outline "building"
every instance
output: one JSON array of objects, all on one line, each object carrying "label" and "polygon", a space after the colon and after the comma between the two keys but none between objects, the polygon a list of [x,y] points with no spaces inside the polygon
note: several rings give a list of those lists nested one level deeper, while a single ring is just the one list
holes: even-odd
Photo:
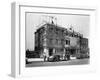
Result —
[{"label": "building", "polygon": [[77,57],[77,54],[81,54],[82,51],[83,53],[83,47],[82,49],[83,45],[88,48],[88,42],[87,40],[89,39],[83,38],[83,35],[79,33],[74,31],[75,30],[64,28],[59,26],[54,24],[55,23],[47,23],[43,25],[38,29],[37,30],[35,33],[35,51],[39,53],[40,57],[43,57],[43,55],[45,52],[47,57],[55,55],[60,55],[61,57],[69,52],[70,54],[70,56],[75,57]]},{"label": "building", "polygon": [[88,43],[88,39],[86,38],[81,38],[80,41],[80,52],[82,57],[89,57],[89,50]]}]

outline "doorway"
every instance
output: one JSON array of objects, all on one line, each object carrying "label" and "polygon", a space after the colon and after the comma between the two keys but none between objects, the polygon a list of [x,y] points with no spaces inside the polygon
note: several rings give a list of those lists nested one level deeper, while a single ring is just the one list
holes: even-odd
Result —
[{"label": "doorway", "polygon": [[50,48],[49,51],[49,56],[52,56],[53,54],[53,48]]}]

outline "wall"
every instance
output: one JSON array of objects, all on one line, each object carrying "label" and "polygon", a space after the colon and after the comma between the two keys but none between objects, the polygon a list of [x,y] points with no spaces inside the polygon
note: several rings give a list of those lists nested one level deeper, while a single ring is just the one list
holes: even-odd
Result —
[{"label": "wall", "polygon": [[[89,72],[79,73],[81,72],[73,73],[75,72],[70,73],[66,73],[66,71],[62,71],[65,73],[63,74],[59,73],[61,72],[52,75],[36,76],[35,76],[28,78],[24,77],[26,78],[20,78],[23,80],[68,80],[66,79],[71,80],[81,80],[79,79],[84,80],[100,80],[100,75],[99,77],[100,73],[100,56],[99,52],[100,54],[99,48],[100,50],[99,44],[100,46],[100,34],[99,36],[100,32],[100,0],[41,0],[43,1],[39,0],[1,0],[0,3],[0,51],[1,49],[0,54],[1,54],[0,57],[0,80],[15,80],[11,77],[10,76],[11,58],[11,2],[16,1],[21,1],[28,2],[32,3],[32,1],[34,5],[39,5],[44,6],[42,5],[51,6],[63,6],[72,5],[81,6],[85,6],[90,7],[88,6],[93,6],[97,7],[98,10],[97,13],[96,17],[97,15],[96,21],[97,23],[95,28],[96,34],[95,32],[96,36],[93,38],[95,39],[95,43],[93,43],[93,45],[95,48],[96,53],[98,53],[96,56],[95,54],[96,58],[94,58],[98,61],[96,63],[97,67],[97,71],[95,72]],[[77,66],[72,66],[75,67],[79,67]],[[16,79],[19,80],[21,79]]]},{"label": "wall", "polygon": [[79,43],[79,38],[74,37],[70,37],[70,45],[73,47],[77,47],[78,49],[79,46],[78,41]]}]

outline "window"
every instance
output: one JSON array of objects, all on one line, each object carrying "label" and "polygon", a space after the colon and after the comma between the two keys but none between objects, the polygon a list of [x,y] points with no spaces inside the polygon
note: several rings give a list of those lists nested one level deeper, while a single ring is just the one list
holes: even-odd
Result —
[{"label": "window", "polygon": [[53,39],[52,39],[49,40],[51,45],[53,43]]},{"label": "window", "polygon": [[62,45],[64,41],[64,40],[62,38],[61,43]]},{"label": "window", "polygon": [[56,33],[58,36],[58,29],[56,29]]},{"label": "window", "polygon": [[61,40],[58,40],[58,44],[61,44]]},{"label": "window", "polygon": [[56,39],[56,44],[58,44],[58,39]]},{"label": "window", "polygon": [[70,41],[68,40],[66,40],[66,44],[69,45],[70,43]]}]

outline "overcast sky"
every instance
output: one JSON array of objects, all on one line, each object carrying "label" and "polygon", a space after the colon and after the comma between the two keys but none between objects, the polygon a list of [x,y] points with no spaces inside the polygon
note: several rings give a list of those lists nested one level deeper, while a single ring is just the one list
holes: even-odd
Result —
[{"label": "overcast sky", "polygon": [[62,27],[68,28],[68,26],[69,28],[71,24],[72,25],[74,30],[81,33],[81,35],[82,33],[84,37],[88,38],[89,36],[89,28],[90,20],[90,16],[80,15],[69,15],[65,14],[67,15],[63,15],[59,14],[61,15],[55,14],[49,14],[35,13],[27,13],[26,16],[26,49],[33,50],[34,50],[34,36],[35,38],[34,33],[38,27],[37,26],[42,23],[42,22],[48,20],[46,21],[50,21],[50,19],[46,16],[53,16],[58,19],[54,22],[56,23]]}]

